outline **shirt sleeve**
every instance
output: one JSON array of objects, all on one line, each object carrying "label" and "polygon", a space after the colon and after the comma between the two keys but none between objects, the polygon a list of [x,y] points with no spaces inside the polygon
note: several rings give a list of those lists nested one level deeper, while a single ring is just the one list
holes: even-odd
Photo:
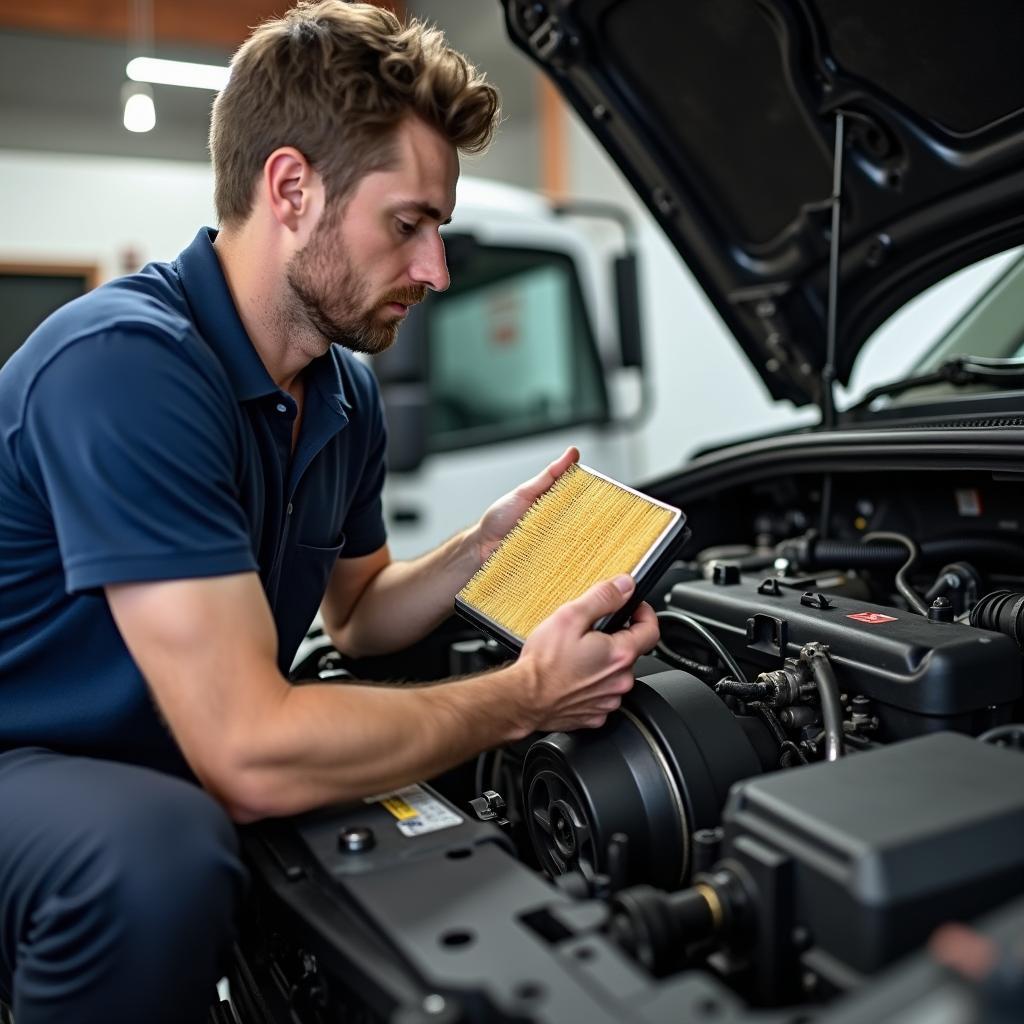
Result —
[{"label": "shirt sleeve", "polygon": [[366,369],[368,395],[366,404],[369,421],[367,436],[367,454],[355,493],[345,518],[344,531],[346,539],[342,557],[359,557],[376,551],[386,543],[387,536],[383,515],[381,495],[386,474],[387,431],[383,408],[375,377]]},{"label": "shirt sleeve", "polygon": [[34,480],[51,512],[69,594],[114,583],[211,576],[257,569],[247,522],[239,497],[237,474],[241,441],[237,406],[228,384],[187,347],[197,339],[168,337],[140,328],[108,332],[79,339],[62,349],[38,375],[26,402],[20,447],[24,472]]}]

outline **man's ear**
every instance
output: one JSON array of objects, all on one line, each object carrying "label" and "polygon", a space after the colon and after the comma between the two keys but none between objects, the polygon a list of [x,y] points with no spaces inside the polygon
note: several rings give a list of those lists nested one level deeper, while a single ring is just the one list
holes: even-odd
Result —
[{"label": "man's ear", "polygon": [[281,147],[270,154],[265,162],[263,170],[263,183],[269,207],[275,219],[284,227],[294,232],[301,231],[304,226],[315,224],[323,205],[323,186],[320,176],[301,152],[293,147]]}]

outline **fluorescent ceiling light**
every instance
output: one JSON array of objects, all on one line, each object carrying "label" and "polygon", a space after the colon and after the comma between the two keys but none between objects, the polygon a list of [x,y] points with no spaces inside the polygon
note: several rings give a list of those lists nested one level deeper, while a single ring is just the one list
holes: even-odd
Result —
[{"label": "fluorescent ceiling light", "polygon": [[215,91],[221,90],[227,84],[230,68],[222,66],[146,57],[137,57],[129,61],[126,68],[127,76],[134,81],[170,85],[209,89]]},{"label": "fluorescent ceiling light", "polygon": [[124,105],[123,116],[123,124],[127,130],[137,133],[144,133],[154,129],[156,121],[156,114],[151,90],[147,84],[126,83],[121,93]]}]

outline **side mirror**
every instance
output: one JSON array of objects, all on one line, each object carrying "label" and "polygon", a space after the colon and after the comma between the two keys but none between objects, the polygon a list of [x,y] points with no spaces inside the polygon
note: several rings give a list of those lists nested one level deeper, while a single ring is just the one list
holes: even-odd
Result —
[{"label": "side mirror", "polygon": [[622,366],[643,369],[644,365],[643,335],[640,306],[638,264],[636,251],[632,248],[615,260],[615,279],[618,321],[618,329]]}]

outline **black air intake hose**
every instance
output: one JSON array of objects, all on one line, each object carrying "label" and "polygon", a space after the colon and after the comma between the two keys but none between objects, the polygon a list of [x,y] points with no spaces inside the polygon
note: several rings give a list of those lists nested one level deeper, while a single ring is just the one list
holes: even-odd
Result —
[{"label": "black air intake hose", "polygon": [[[906,548],[898,543],[886,542],[863,543],[859,542],[802,537],[781,542],[776,549],[777,556],[786,558],[804,570],[841,567],[851,568],[897,567],[906,559]],[[972,557],[978,560],[997,560],[1014,565],[1024,564],[1024,548],[1011,542],[983,537],[948,538],[923,542],[920,546],[922,556],[929,560],[943,560],[951,556],[958,559]]]},{"label": "black air intake hose", "polygon": [[824,568],[839,566],[851,568],[894,567],[906,562],[907,550],[903,545],[893,542],[862,543],[823,539],[812,537],[786,541],[779,545],[777,554],[795,563],[803,569]]},{"label": "black air intake hose", "polygon": [[970,625],[983,629],[999,632],[1011,637],[1024,653],[1024,594],[1007,590],[998,590],[983,596],[972,609],[970,616]]}]

